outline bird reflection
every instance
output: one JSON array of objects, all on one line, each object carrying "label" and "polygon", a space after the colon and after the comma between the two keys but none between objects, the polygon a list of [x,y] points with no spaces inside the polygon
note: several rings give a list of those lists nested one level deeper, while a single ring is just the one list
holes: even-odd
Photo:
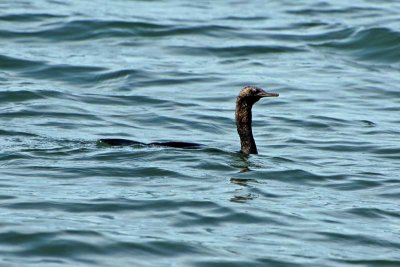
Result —
[{"label": "bird reflection", "polygon": [[256,197],[252,194],[246,194],[248,195],[237,196],[233,196],[230,200],[231,202],[240,203],[245,203],[249,201],[250,200],[254,199]]},{"label": "bird reflection", "polygon": [[[248,191],[248,189],[252,188],[251,183],[257,183],[257,179],[247,178],[231,177],[230,180],[231,183],[240,186],[235,192],[234,196],[230,199],[231,202],[240,203],[245,203],[257,197],[257,195],[251,193],[245,192],[244,191]],[[243,155],[241,152],[238,157],[235,157],[235,161],[232,165],[237,168],[239,169],[238,173],[245,174],[243,173],[251,172],[250,165],[248,158],[248,155]]]},{"label": "bird reflection", "polygon": [[249,182],[253,182],[257,183],[257,180],[253,179],[239,178],[232,178],[231,177],[230,182],[241,186],[247,187]]}]

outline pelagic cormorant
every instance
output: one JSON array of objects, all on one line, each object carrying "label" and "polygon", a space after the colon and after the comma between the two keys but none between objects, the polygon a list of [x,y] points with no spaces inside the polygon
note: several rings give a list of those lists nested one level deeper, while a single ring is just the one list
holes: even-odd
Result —
[{"label": "pelagic cormorant", "polygon": [[[245,154],[256,154],[258,153],[255,141],[254,140],[252,132],[252,106],[263,97],[276,97],[280,95],[276,93],[269,93],[260,88],[253,86],[245,86],[240,92],[237,98],[235,116],[238,134],[239,134],[241,145],[241,152]],[[186,142],[160,142],[148,143],[148,144],[125,139],[100,139],[99,142],[110,145],[115,146],[145,145],[154,146],[164,146],[178,148],[198,148],[202,146],[201,144]]]}]

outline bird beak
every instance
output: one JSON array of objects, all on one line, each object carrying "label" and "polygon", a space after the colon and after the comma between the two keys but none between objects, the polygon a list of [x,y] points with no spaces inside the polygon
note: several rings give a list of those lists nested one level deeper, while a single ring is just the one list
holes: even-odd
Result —
[{"label": "bird beak", "polygon": [[258,94],[258,96],[262,98],[263,97],[278,97],[279,95],[278,93],[270,92],[266,92],[264,91]]}]

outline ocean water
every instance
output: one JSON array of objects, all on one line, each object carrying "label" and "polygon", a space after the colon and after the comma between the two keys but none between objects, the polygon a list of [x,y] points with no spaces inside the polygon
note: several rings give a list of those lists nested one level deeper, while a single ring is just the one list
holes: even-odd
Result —
[{"label": "ocean water", "polygon": [[[0,8],[0,267],[33,266],[219,266],[400,266],[400,2],[371,0],[337,1],[177,1],[153,1],[121,0],[113,1],[1,0]],[[253,109],[253,128],[259,155],[241,156],[234,120],[235,97],[244,85],[255,85],[280,94],[279,98],[262,99]],[[168,141],[185,141],[205,144],[204,148],[192,150],[155,147],[111,147],[98,145],[99,138],[124,138],[145,142]]]}]

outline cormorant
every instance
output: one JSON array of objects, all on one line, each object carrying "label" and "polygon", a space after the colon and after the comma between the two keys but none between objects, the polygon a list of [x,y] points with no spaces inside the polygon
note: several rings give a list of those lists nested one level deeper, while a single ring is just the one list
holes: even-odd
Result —
[{"label": "cormorant", "polygon": [[[237,131],[239,135],[241,144],[241,152],[245,154],[258,154],[256,144],[253,137],[252,128],[252,106],[263,97],[276,97],[280,95],[277,93],[269,93],[258,87],[254,86],[245,86],[240,92],[237,98],[236,103],[235,120],[236,118]],[[158,142],[148,143],[148,144],[126,139],[100,139],[99,142],[113,146],[147,145],[152,146],[162,146],[178,148],[198,148],[202,146],[201,144],[186,142]]]}]

